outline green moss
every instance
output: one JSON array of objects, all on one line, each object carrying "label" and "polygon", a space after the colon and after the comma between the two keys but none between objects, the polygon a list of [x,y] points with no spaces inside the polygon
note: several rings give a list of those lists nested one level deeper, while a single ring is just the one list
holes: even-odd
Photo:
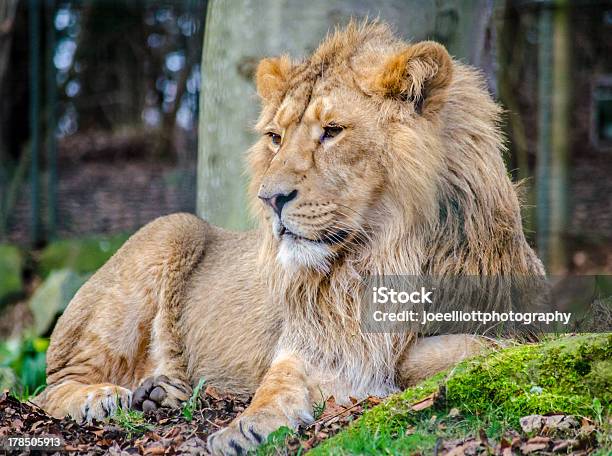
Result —
[{"label": "green moss", "polygon": [[612,357],[611,359],[603,360],[594,362],[589,373],[585,376],[584,380],[591,390],[594,391],[597,397],[601,397],[603,401],[608,403],[612,402]]},{"label": "green moss", "polygon": [[[594,417],[603,412],[594,408],[594,403],[607,415],[611,414],[612,387],[612,334],[565,337],[543,343],[512,347],[464,362],[450,372],[439,374],[414,387],[392,397],[384,403],[368,411],[347,429],[323,443],[312,451],[312,455],[343,454],[403,454],[418,451],[430,452],[438,438],[455,438],[477,433],[483,428],[489,437],[496,438],[510,428],[519,429],[519,418],[530,414],[561,413]],[[441,395],[433,407],[417,412],[411,410],[411,405],[438,390]],[[460,409],[460,417],[448,416],[452,408]]]},{"label": "green moss", "polygon": [[100,237],[81,239],[62,240],[53,242],[43,249],[38,258],[38,272],[44,279],[48,276],[52,270],[61,269],[70,269],[78,273],[85,273],[94,272],[106,262],[123,244],[127,240],[128,235],[123,234],[107,238]]},{"label": "green moss", "polygon": [[606,371],[605,366],[612,357],[612,334],[565,337],[545,344],[527,345],[504,350],[463,363],[446,382],[447,400],[449,405],[459,407],[472,414],[491,414],[494,406],[498,416],[505,418],[513,425],[518,425],[518,419],[524,415],[558,412],[589,416],[594,398],[598,398],[604,403],[609,404],[612,398],[610,386],[609,365]]}]

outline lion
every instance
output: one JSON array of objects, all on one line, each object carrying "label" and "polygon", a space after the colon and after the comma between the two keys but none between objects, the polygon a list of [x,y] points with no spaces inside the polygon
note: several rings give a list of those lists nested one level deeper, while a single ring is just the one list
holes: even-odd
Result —
[{"label": "lion", "polygon": [[398,39],[386,24],[373,22],[352,23],[328,36],[307,60],[295,61],[286,56],[261,60],[254,81],[263,107],[255,130],[261,135],[248,154],[251,177],[249,193],[258,228],[249,232],[230,232],[210,225],[194,215],[176,214],[159,218],[138,231],[76,294],[54,329],[47,357],[48,387],[35,401],[52,415],[86,421],[107,417],[123,406],[147,411],[160,407],[177,407],[191,396],[193,385],[203,377],[207,384],[238,395],[254,395],[249,407],[227,427],[208,437],[208,448],[215,454],[239,454],[262,443],[279,426],[295,427],[313,421],[313,404],[332,395],[339,401],[371,395],[386,396],[481,351],[487,343],[474,335],[444,335],[423,338],[414,333],[366,333],[360,324],[359,302],[364,276],[374,274],[543,274],[543,266],[523,235],[519,198],[502,162],[503,140],[500,130],[501,108],[492,100],[478,71],[451,58],[444,46],[430,40],[413,44]]}]

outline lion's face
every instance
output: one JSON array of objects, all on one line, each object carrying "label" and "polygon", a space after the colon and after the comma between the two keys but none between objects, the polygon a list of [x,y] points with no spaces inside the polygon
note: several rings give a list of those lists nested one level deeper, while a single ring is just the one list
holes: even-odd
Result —
[{"label": "lion's face", "polygon": [[364,226],[385,180],[385,173],[378,158],[383,152],[384,134],[367,120],[376,118],[376,113],[369,112],[367,101],[353,92],[340,88],[327,89],[323,87],[317,89],[306,107],[300,93],[287,95],[273,117],[261,127],[262,137],[257,147],[267,164],[267,169],[261,178],[257,196],[265,206],[268,222],[273,233],[279,242],[279,260],[287,266],[296,265],[325,269],[331,258],[348,243],[367,235]]},{"label": "lion's face", "polygon": [[[450,59],[442,47],[434,43],[423,43],[403,49],[392,48],[388,55],[374,52],[349,59],[321,55],[321,49],[305,63],[293,64],[286,58],[264,60],[260,65],[257,76],[258,91],[263,100],[263,109],[257,129],[262,136],[250,152],[253,175],[251,190],[256,197],[259,211],[277,242],[277,259],[288,268],[304,267],[326,272],[334,260],[349,250],[353,251],[370,242],[373,227],[389,215],[389,200],[397,197],[397,192],[405,191],[407,200],[423,192],[421,178],[412,179],[416,187],[411,188],[411,177],[423,174],[418,168],[420,163],[430,159],[423,152],[423,143],[418,134],[423,127],[423,95],[416,91],[428,87],[427,80],[416,81],[416,75],[410,71],[411,63],[422,70],[423,62],[432,64],[432,54],[436,59],[436,69],[444,65],[450,66]],[[426,74],[429,79],[438,74],[437,70]],[[357,63],[361,71],[349,69]],[[396,172],[407,167],[407,173]]]}]

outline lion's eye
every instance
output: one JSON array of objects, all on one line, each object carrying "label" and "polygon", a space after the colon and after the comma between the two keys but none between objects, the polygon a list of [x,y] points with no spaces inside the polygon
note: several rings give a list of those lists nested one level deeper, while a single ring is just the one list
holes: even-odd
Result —
[{"label": "lion's eye", "polygon": [[272,144],[276,146],[280,146],[282,138],[281,137],[279,134],[273,132],[269,132],[265,134],[270,137]]},{"label": "lion's eye", "polygon": [[325,141],[325,140],[333,138],[339,135],[344,129],[344,127],[338,125],[332,124],[325,127],[324,126],[324,131],[320,139],[321,142]]}]

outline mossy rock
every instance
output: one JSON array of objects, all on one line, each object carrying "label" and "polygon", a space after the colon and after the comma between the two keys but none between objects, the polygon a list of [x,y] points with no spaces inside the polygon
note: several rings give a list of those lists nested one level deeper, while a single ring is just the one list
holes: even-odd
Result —
[{"label": "mossy rock", "polygon": [[531,414],[559,413],[585,415],[590,414],[594,397],[609,405],[612,400],[612,378],[609,363],[612,358],[612,334],[604,335],[588,335],[576,337],[565,337],[543,344],[522,346],[493,353],[486,357],[462,364],[456,372],[446,383],[447,399],[450,404],[469,409],[470,413],[488,413],[492,407],[497,407],[497,413],[509,418],[516,425],[520,417]]},{"label": "mossy rock", "polygon": [[40,336],[47,334],[53,326],[57,317],[63,312],[80,287],[83,285],[89,276],[89,274],[80,274],[68,269],[54,270],[37,289],[30,300],[29,305],[34,321],[33,330],[35,335]]},{"label": "mossy rock", "polygon": [[[497,438],[508,429],[520,430],[519,418],[533,414],[561,413],[595,418],[599,406],[603,405],[603,413],[608,416],[612,413],[612,333],[562,337],[542,343],[516,346],[463,362],[453,370],[439,374],[397,395],[368,411],[349,427],[312,450],[309,454],[315,455],[376,454],[410,454],[416,452],[431,453],[438,438],[459,438],[476,434],[483,428],[489,437]],[[416,412],[410,408],[414,403],[435,393],[439,396],[433,407]],[[458,409],[462,415],[459,421],[448,418],[451,409]]]},{"label": "mossy rock", "polygon": [[20,296],[23,292],[23,288],[22,273],[24,265],[24,258],[23,254],[19,248],[15,246],[6,244],[0,244],[0,307],[15,297]]},{"label": "mossy rock", "polygon": [[123,244],[129,236],[126,234],[109,237],[97,237],[82,239],[76,239],[55,241],[47,245],[41,252],[38,258],[37,272],[45,279],[52,271],[58,269],[70,269],[78,273],[87,273],[94,272],[104,264]]}]

